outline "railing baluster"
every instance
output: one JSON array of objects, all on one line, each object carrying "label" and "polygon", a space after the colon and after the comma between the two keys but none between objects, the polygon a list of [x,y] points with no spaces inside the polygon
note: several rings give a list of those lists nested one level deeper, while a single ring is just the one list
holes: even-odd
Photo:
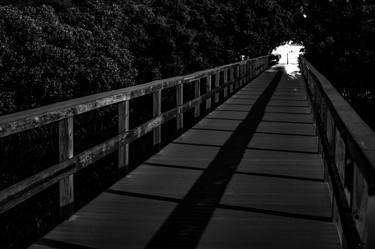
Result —
[{"label": "railing baluster", "polygon": [[231,77],[233,82],[235,90],[239,89],[240,87],[240,86],[236,80],[235,81],[236,77],[236,68],[234,65],[232,68],[232,73]]},{"label": "railing baluster", "polygon": [[[223,84],[226,84],[227,82],[227,70],[226,68],[223,72]],[[228,88],[226,87],[224,87],[223,94],[224,101],[227,97],[227,92]]]},{"label": "railing baluster", "polygon": [[[214,77],[213,74],[210,74],[206,79],[206,94],[210,94],[211,93],[213,78]],[[211,108],[212,99],[211,97],[206,100],[206,110],[207,114],[209,112]]]},{"label": "railing baluster", "polygon": [[[194,99],[199,98],[200,96],[200,79],[199,79],[194,82]],[[198,103],[200,104],[195,105],[194,110],[194,118],[197,119],[200,117],[200,105],[202,104]]]},{"label": "railing baluster", "polygon": [[176,86],[176,100],[178,112],[177,117],[177,134],[182,134],[183,132],[183,112],[182,108],[183,104],[183,81]]},{"label": "railing baluster", "polygon": [[[160,115],[161,115],[161,92],[162,90],[161,89],[153,93],[153,116],[156,117]],[[157,152],[160,150],[161,142],[161,125],[160,125],[153,130],[153,147],[155,152]]]},{"label": "railing baluster", "polygon": [[242,65],[239,65],[239,73],[240,81],[239,79],[240,85],[241,86],[243,86],[243,69]]},{"label": "railing baluster", "polygon": [[[62,162],[73,157],[73,143],[74,139],[73,126],[73,117],[70,117],[59,121],[59,161]],[[72,215],[74,211],[74,182],[73,175],[70,175],[59,181],[59,196],[60,216],[62,219],[66,219]]]},{"label": "railing baluster", "polygon": [[[218,89],[219,87],[220,73],[218,70],[215,74],[215,76],[214,89]],[[220,97],[220,92],[217,92],[215,95],[215,104],[219,103]]]},{"label": "railing baluster", "polygon": [[240,87],[242,87],[240,79],[240,68],[237,64],[236,66],[236,79],[235,80]]},{"label": "railing baluster", "polygon": [[247,73],[246,71],[247,77],[247,82],[250,82],[251,78],[250,71],[251,73],[251,66],[250,61],[247,61]]},{"label": "railing baluster", "polygon": [[[118,127],[119,133],[123,133],[129,131],[129,114],[130,116],[129,107],[129,101],[125,101],[118,104]],[[121,144],[119,145],[118,156],[118,168],[122,170],[122,169],[126,172],[128,171],[129,163],[129,144]]]},{"label": "railing baluster", "polygon": [[254,79],[256,74],[255,69],[255,60],[252,60],[251,67],[251,79]]},{"label": "railing baluster", "polygon": [[234,69],[230,68],[227,70],[229,71],[229,75],[228,76],[229,82],[231,82],[229,89],[229,94],[231,95],[233,93],[235,86],[235,82],[233,80],[233,70]]}]

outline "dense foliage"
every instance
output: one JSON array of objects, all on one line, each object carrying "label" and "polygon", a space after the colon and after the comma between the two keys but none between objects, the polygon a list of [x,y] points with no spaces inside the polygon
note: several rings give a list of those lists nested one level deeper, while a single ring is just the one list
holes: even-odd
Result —
[{"label": "dense foliage", "polygon": [[330,1],[322,0],[319,1],[306,1],[303,6],[303,11],[306,15],[306,18],[301,18],[297,23],[296,37],[305,45],[308,59],[325,75],[333,82],[336,87],[353,106],[366,122],[375,129],[375,118],[373,114],[375,107],[375,86],[373,78],[373,69],[375,65],[375,1],[350,0],[352,1],[341,0]]},{"label": "dense foliage", "polygon": [[88,94],[122,87],[155,79],[177,75],[237,60],[240,54],[251,56],[265,54],[288,38],[292,21],[292,14],[280,6],[279,1],[269,0],[256,1],[212,0],[199,1],[187,0],[166,1],[158,0],[153,1],[147,0],[114,1],[96,0],[75,1],[35,0],[0,5],[0,115]]}]

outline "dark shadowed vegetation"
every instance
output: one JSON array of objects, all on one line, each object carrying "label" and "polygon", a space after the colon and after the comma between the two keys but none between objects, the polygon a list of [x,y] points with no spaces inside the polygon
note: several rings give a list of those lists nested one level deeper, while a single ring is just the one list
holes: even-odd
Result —
[{"label": "dark shadowed vegetation", "polygon": [[322,73],[328,77],[339,91],[351,104],[366,122],[375,130],[375,117],[373,113],[375,109],[375,83],[373,74],[375,66],[375,1],[349,0],[351,1],[339,0],[328,1],[322,0],[319,1],[305,1],[303,9],[306,18],[301,17],[297,24],[298,29],[296,33],[298,40],[302,41],[306,48],[306,56]]}]

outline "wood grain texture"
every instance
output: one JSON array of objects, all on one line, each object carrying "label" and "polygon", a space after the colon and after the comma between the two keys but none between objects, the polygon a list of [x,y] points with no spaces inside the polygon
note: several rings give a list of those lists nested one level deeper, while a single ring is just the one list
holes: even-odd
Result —
[{"label": "wood grain texture", "polygon": [[[198,80],[194,82],[194,97],[195,99],[200,97],[201,96],[200,89],[200,82],[201,84],[200,80]],[[200,105],[195,105],[194,110],[194,116],[196,119],[199,118],[200,114]]]},{"label": "wood grain texture", "polygon": [[[130,106],[130,102],[129,101],[125,101],[123,102],[118,104],[118,130],[120,134],[129,131]],[[120,169],[124,167],[126,172],[129,164],[129,145],[127,144],[121,144],[119,145],[118,156],[118,166]]]},{"label": "wood grain texture", "polygon": [[[74,146],[73,145],[74,138],[73,123],[73,117],[72,117],[59,121],[59,161],[62,162],[73,157],[73,150]],[[60,217],[64,218],[68,217],[73,214],[74,206],[74,188],[73,175],[69,175],[59,181],[59,195]]]},{"label": "wood grain texture", "polygon": [[[206,93],[211,92],[212,88],[212,85],[214,85],[214,77],[211,73],[211,75],[207,77],[206,82]],[[206,112],[209,112],[211,110],[212,102],[212,98],[208,98],[206,101]]]},{"label": "wood grain texture", "polygon": [[217,209],[202,238],[198,248],[213,249],[228,249],[226,248],[236,249],[255,248],[259,249],[282,248],[315,249],[319,248],[330,249],[337,249],[341,247],[338,241],[338,236],[335,224],[326,222],[303,220],[293,218],[268,215],[243,211],[234,211],[223,209]]},{"label": "wood grain texture", "polygon": [[178,84],[176,88],[176,102],[178,110],[178,113],[176,121],[177,122],[176,124],[178,133],[182,133],[183,129],[183,118],[184,118],[182,109],[184,100],[183,99],[183,86],[182,84]]},{"label": "wood grain texture", "polygon": [[[153,93],[153,116],[156,117],[160,115],[161,115],[161,109],[162,97],[161,90],[157,91],[158,92]],[[160,149],[161,139],[161,126],[157,126],[153,131],[153,144],[155,151],[158,151]]]}]

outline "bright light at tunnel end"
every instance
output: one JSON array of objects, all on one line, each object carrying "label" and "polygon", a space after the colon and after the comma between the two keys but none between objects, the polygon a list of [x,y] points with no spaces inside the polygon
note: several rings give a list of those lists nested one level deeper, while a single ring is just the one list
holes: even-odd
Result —
[{"label": "bright light at tunnel end", "polygon": [[299,71],[298,64],[298,57],[303,54],[304,49],[304,45],[297,44],[292,41],[289,41],[276,48],[272,51],[272,54],[277,54],[281,56],[278,64],[284,66],[286,71],[289,75],[294,75],[296,77],[295,72]]}]

